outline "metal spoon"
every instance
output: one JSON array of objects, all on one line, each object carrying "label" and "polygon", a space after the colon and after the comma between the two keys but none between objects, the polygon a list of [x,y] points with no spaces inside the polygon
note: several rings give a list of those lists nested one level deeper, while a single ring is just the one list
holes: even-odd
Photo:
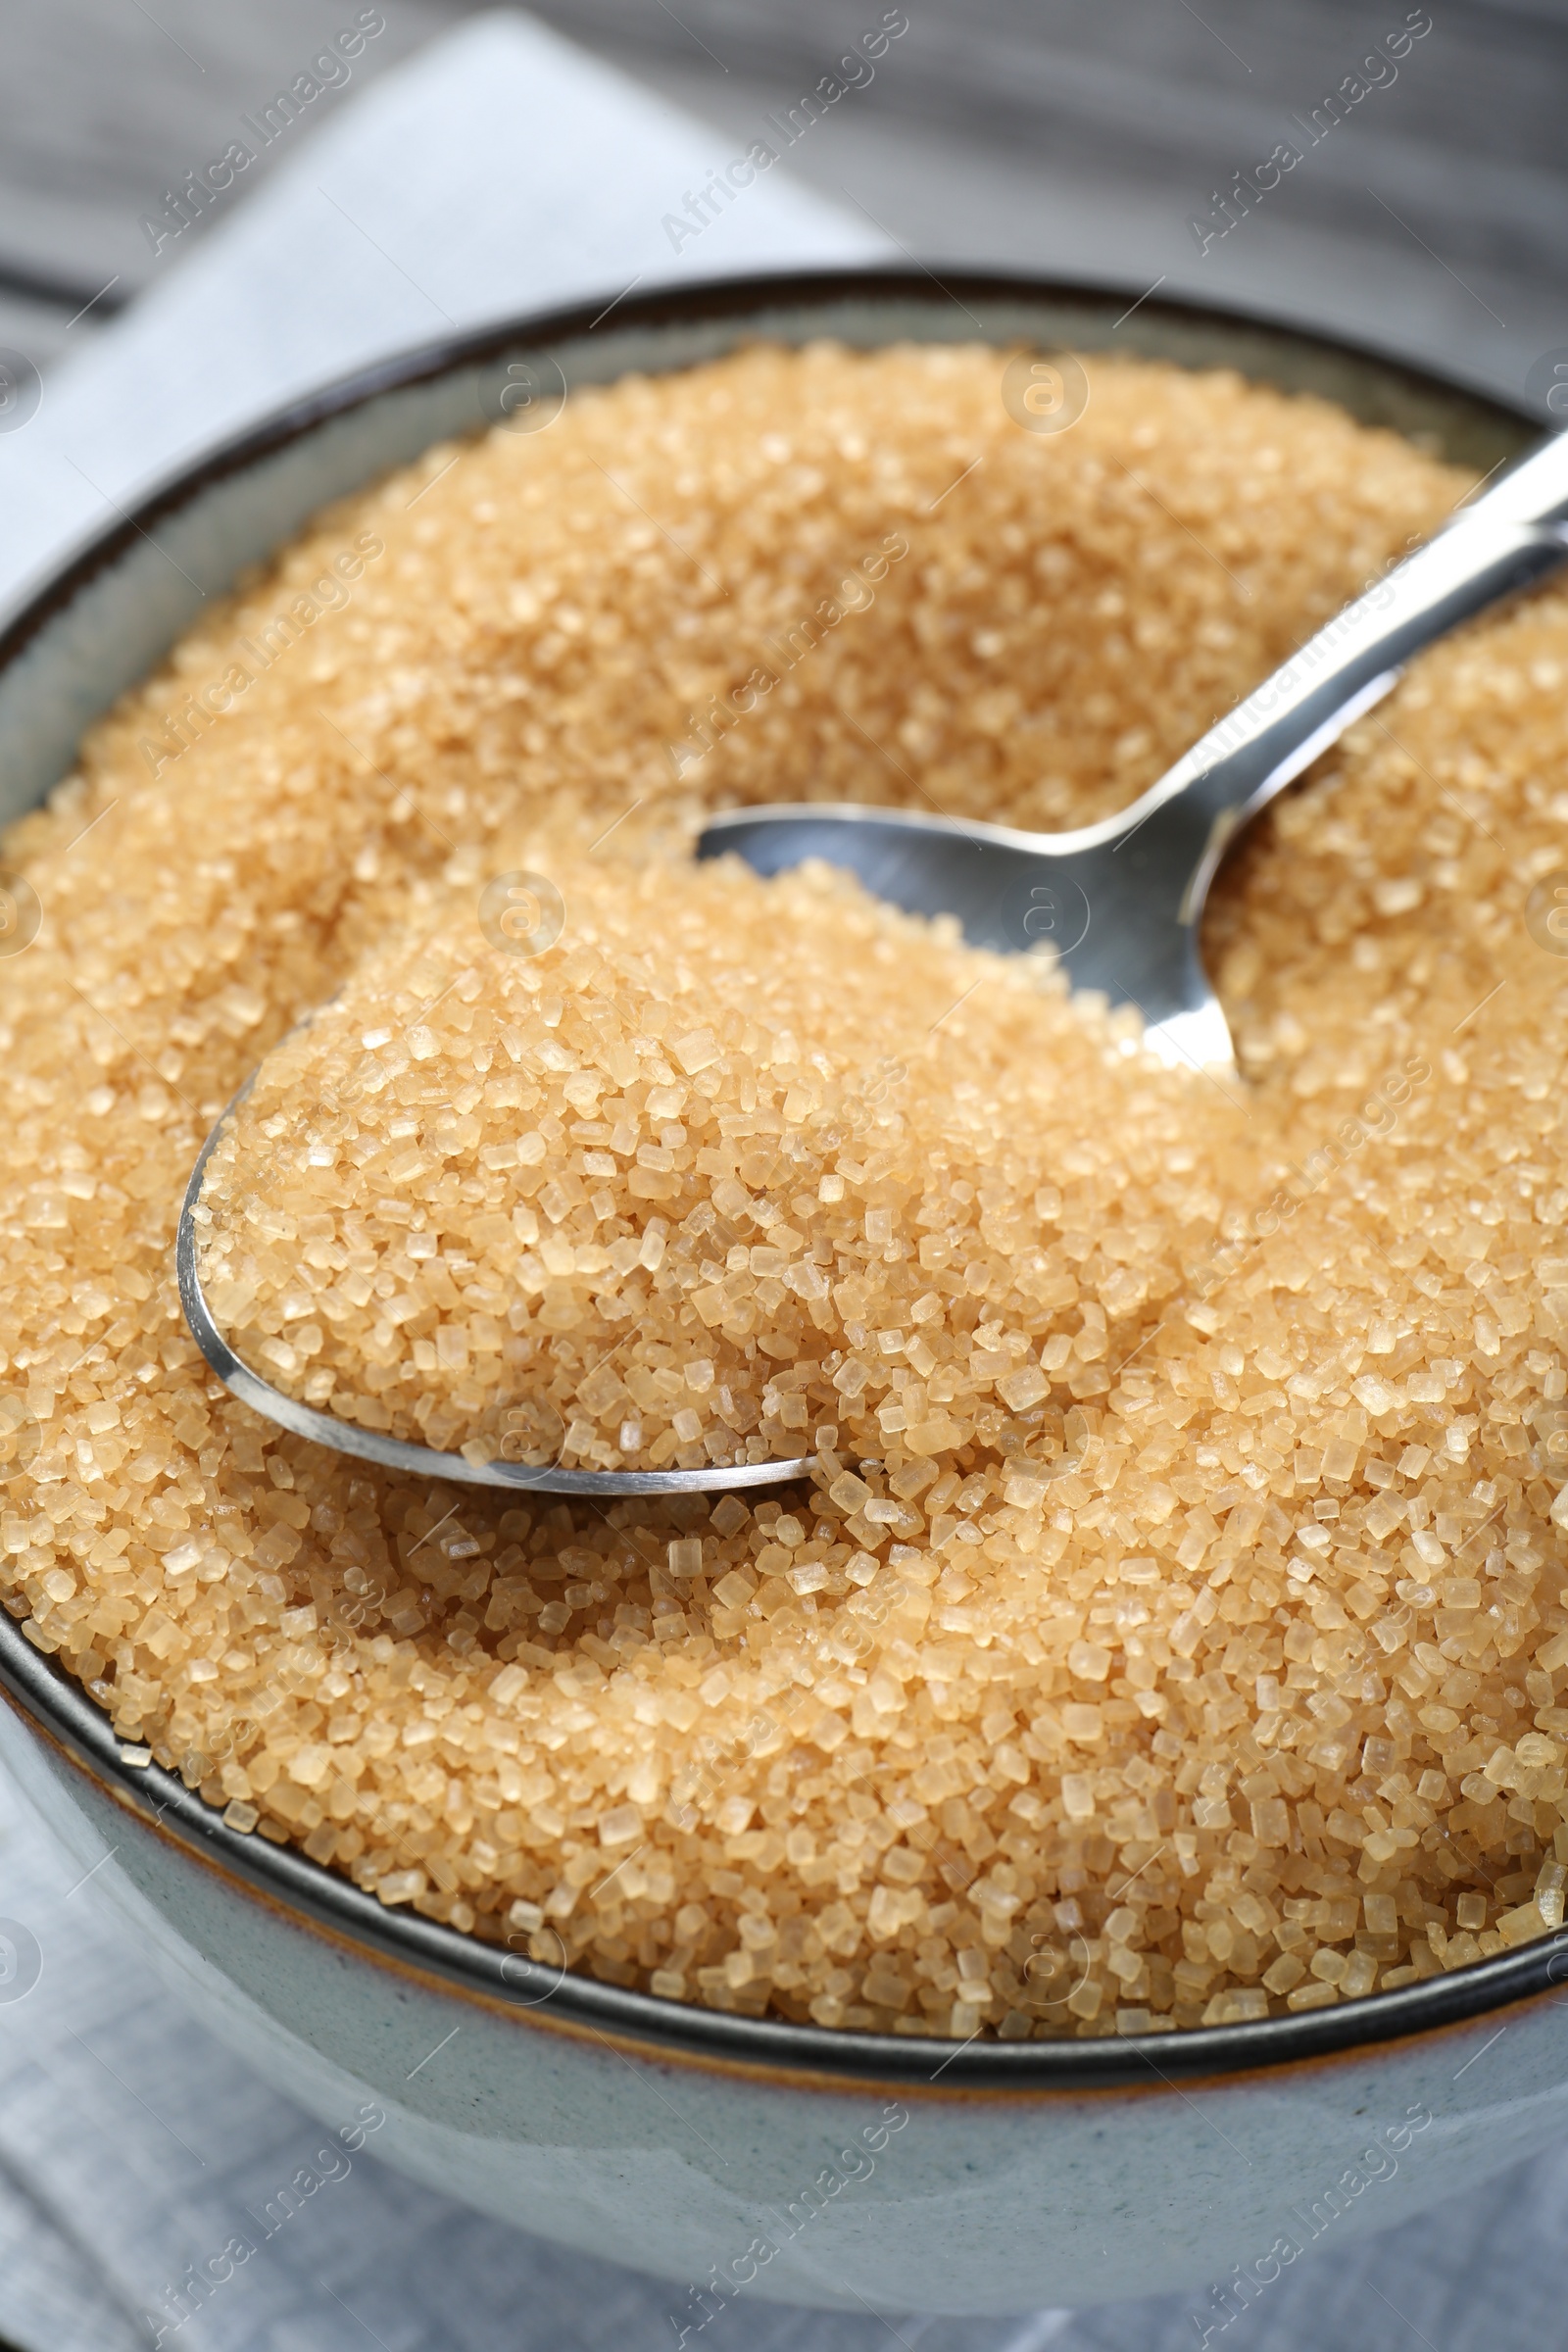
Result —
[{"label": "metal spoon", "polygon": [[[969,942],[1007,954],[1053,946],[1077,989],[1098,991],[1144,1013],[1146,1043],[1165,1057],[1210,1068],[1234,1068],[1229,1028],[1201,965],[1197,933],[1207,892],[1227,845],[1242,825],[1391,689],[1409,657],[1468,617],[1544,577],[1568,558],[1568,435],[1549,441],[1307,642],[1126,810],[1098,824],[1052,836],[912,812],[824,805],[735,810],[712,819],[697,842],[699,858],[736,854],[766,877],[815,857],[852,870],[872,893],[913,914],[956,914]],[[211,1152],[246,1088],[220,1117],[194,1167],[178,1219],[176,1261],[181,1301],[191,1332],[217,1375],[252,1408],[299,1435],[391,1470],[461,1482],[611,1499],[772,1485],[807,1476],[815,1457],[643,1473],[563,1470],[547,1460],[471,1462],[340,1420],[281,1394],[236,1357],[213,1319],[197,1278],[195,1211]]]},{"label": "metal spoon", "polygon": [[1568,557],[1568,434],[1547,442],[1317,633],[1126,809],[1096,824],[1051,835],[917,812],[818,804],[737,809],[711,819],[696,845],[700,859],[734,854],[767,877],[814,857],[853,871],[869,892],[915,915],[956,914],[969,943],[1009,954],[1047,943],[1055,950],[1076,991],[1102,991],[1112,1004],[1134,1004],[1145,1016],[1145,1043],[1164,1058],[1220,1070],[1235,1068],[1228,1025],[1200,959],[1199,927],[1207,893],[1227,846],[1240,828],[1391,689],[1409,657],[1473,614],[1548,574]]}]

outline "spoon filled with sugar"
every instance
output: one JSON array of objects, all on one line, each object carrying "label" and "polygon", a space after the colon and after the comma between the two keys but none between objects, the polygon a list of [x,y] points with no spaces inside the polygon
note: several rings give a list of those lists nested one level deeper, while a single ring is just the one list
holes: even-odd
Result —
[{"label": "spoon filled with sugar", "polygon": [[[480,1141],[469,1071],[454,1069],[451,1103],[416,1117],[386,1090],[391,1074],[442,1050],[420,1008],[458,979],[433,968],[426,978],[387,971],[403,1027],[348,1022],[334,1004],[280,1043],[218,1122],[193,1170],[179,1218],[176,1258],[184,1315],[210,1365],[242,1400],[293,1433],[397,1472],[602,1500],[779,1485],[835,1462],[836,1428],[812,1426],[805,1392],[761,1357],[740,1369],[699,1323],[662,1351],[604,1335],[579,1348],[572,1281],[657,1285],[666,1248],[714,1257],[710,1292],[723,1275],[724,1177],[675,1230],[658,1208],[693,1163],[678,1085],[639,1088],[639,1134],[598,1122],[587,1100],[535,1129],[520,1108],[499,1141]],[[736,855],[764,878],[812,858],[851,870],[872,895],[912,915],[952,914],[972,946],[1012,954],[1054,949],[1072,987],[1141,1010],[1147,1044],[1170,1063],[1231,1068],[1229,1029],[1202,969],[1197,930],[1213,874],[1241,826],[1390,689],[1411,655],[1464,619],[1545,576],[1568,556],[1568,443],[1549,442],[1310,640],[1125,812],[1101,824],[1051,837],[905,811],[824,806],[736,810],[710,820],[697,847],[700,860]],[[782,1204],[763,1190],[734,1211],[759,1225],[762,1241],[739,1251],[767,1282],[813,1283]],[[503,1173],[522,1164],[531,1183],[505,1215],[487,1205]],[[289,1124],[303,1089],[324,1108],[318,1140]],[[464,1154],[471,1185],[437,1191],[443,1152]],[[582,1239],[591,1188],[606,1238]],[[351,1113],[372,1098],[382,1104],[362,1135]],[[540,1304],[518,1316],[521,1284]]]},{"label": "spoon filled with sugar", "polygon": [[[293,1187],[287,1200],[260,1197],[236,1161],[234,1121],[269,1065],[309,1039],[309,1025],[280,1046],[230,1102],[195,1162],[175,1238],[178,1289],[188,1327],[214,1371],[239,1399],[292,1433],[390,1471],[522,1491],[612,1500],[771,1486],[808,1476],[817,1467],[817,1455],[781,1457],[697,1406],[729,1401],[707,1357],[690,1364],[652,1401],[662,1407],[650,1462],[605,1471],[580,1458],[602,1433],[574,1415],[623,1407],[616,1451],[646,1456],[642,1409],[618,1381],[612,1348],[556,1400],[543,1377],[466,1395],[462,1384],[476,1365],[512,1370],[505,1358],[533,1345],[510,1339],[509,1307],[519,1293],[473,1282],[474,1260],[441,1244],[436,1219],[391,1195],[377,1201],[381,1248],[363,1222],[347,1248],[329,1236],[332,1223]],[[400,1324],[436,1335],[413,1341],[413,1375],[426,1392],[414,1400],[412,1418],[435,1444],[401,1435],[412,1413],[390,1409],[380,1375],[402,1355]],[[361,1375],[348,1386],[312,1364],[322,1352],[326,1317],[363,1356]],[[664,1256],[664,1221],[654,1219],[614,1259],[615,1271],[657,1270]],[[468,1244],[500,1254],[510,1274],[520,1254],[516,1222],[496,1215]],[[589,1253],[548,1232],[526,1211],[549,1272],[558,1274]],[[269,1249],[284,1252],[281,1280],[269,1280]]]}]

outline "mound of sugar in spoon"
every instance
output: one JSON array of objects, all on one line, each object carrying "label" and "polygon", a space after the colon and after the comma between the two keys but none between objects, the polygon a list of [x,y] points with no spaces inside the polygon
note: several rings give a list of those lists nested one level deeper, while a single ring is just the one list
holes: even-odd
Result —
[{"label": "mound of sugar in spoon", "polygon": [[[1149,1238],[1138,1269],[1110,1297],[1109,1340],[1120,1346],[1130,1315],[1179,1287],[1173,1241],[1152,1195],[1194,1085],[1129,1058],[1136,1022],[1067,1002],[1046,964],[988,956],[888,910],[825,868],[767,885],[739,865],[625,867],[555,858],[566,907],[560,941],[536,958],[493,946],[479,927],[483,893],[446,894],[266,1062],[208,1161],[200,1210],[200,1274],[211,1308],[240,1358],[287,1394],[391,1435],[494,1459],[549,1429],[570,1466],[656,1468],[809,1454],[813,1445],[878,1457],[890,1442],[936,1462],[1008,1422],[1011,1446],[1057,1443],[1040,1411],[1053,1384],[1038,1362],[1078,1290],[1053,1206],[1095,1127],[1115,1131],[1117,1224]],[[1018,1253],[1019,1328],[978,1388],[968,1373],[966,1268],[988,1267],[998,1250]],[[902,1410],[870,1373],[899,1363]]]}]

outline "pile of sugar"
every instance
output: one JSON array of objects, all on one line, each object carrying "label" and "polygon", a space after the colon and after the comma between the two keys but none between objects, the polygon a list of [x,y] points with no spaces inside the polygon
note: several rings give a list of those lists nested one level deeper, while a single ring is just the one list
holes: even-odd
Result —
[{"label": "pile of sugar", "polygon": [[[706,1013],[724,1057],[692,1073],[667,1056],[550,1135],[543,1031],[587,1074],[595,1011],[687,1001],[678,946],[642,913],[639,874],[673,868],[705,801],[880,796],[1050,824],[1121,803],[1463,489],[1460,476],[1317,404],[1152,367],[1093,362],[1089,413],[1054,440],[1013,426],[985,350],[853,355],[817,347],[581,394],[550,432],[442,449],[322,520],[92,734],[79,771],[4,844],[45,909],[37,942],[0,966],[0,1468],[7,1607],[142,1740],[245,1830],[302,1844],[385,1899],[620,1983],[734,2010],[918,2033],[1099,2035],[1301,2009],[1461,1965],[1558,1921],[1568,1838],[1563,1477],[1568,1299],[1564,968],[1524,920],[1531,886],[1560,861],[1568,748],[1568,599],[1543,594],[1434,653],[1252,838],[1221,882],[1205,943],[1253,1082],[1244,1105],[1160,1078],[1037,984],[804,876],[768,900],[821,969],[747,943],[757,991],[821,992],[837,1141],[784,1107],[816,1044]],[[377,1478],[259,1422],[211,1380],[180,1323],[170,1255],[177,1198],[205,1131],[256,1061],[393,939],[519,867],[563,876],[568,927],[535,971],[537,1015],[482,1077],[531,1075],[555,1183],[631,1124],[682,1180],[661,1261],[626,1275],[704,1352],[789,1436],[839,1428],[821,1476],[781,1500],[591,1508]],[[689,1106],[730,1100],[749,1059],[761,1121],[737,1161],[722,1283],[709,1273]],[[484,1164],[421,1206],[455,1292],[484,1289]],[[913,1034],[943,972],[983,976],[892,1077],[855,1042],[857,990]],[[473,953],[426,1028],[440,1042],[527,981]],[[1050,1135],[1012,1054],[1029,1036],[1077,1073]],[[542,1289],[521,1332],[484,1297],[468,1304],[471,1361],[547,1331]],[[670,897],[705,957],[733,958],[710,876]],[[834,1256],[826,1299],[785,1286],[773,1208],[801,1238],[784,1270]]]}]

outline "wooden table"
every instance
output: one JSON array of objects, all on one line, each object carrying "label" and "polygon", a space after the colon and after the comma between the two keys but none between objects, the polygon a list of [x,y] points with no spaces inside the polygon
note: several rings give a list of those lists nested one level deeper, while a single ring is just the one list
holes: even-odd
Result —
[{"label": "wooden table", "polygon": [[[1407,17],[1402,1],[1310,0],[1261,11],[1252,0],[908,0],[909,29],[878,61],[874,74],[791,151],[791,167],[817,188],[866,212],[921,262],[1000,265],[1257,306],[1456,368],[1476,382],[1516,393],[1539,356],[1568,341],[1568,156],[1559,122],[1568,76],[1568,15],[1556,0],[1440,0],[1433,29],[1373,74],[1360,61]],[[180,253],[175,240],[156,254],[142,222],[187,171],[221,153],[237,122],[304,71],[324,34],[354,21],[358,0],[0,0],[0,337],[48,369]],[[543,18],[712,123],[716,164],[757,136],[768,112],[796,104],[883,10],[877,0],[544,0]],[[379,0],[386,26],[356,61],[351,90],[400,63],[467,11],[467,0]],[[1212,233],[1212,194],[1266,161],[1284,140],[1302,154],[1274,189],[1254,188],[1228,233]],[[1351,75],[1375,75],[1330,131],[1300,128]],[[271,153],[292,152],[345,96],[329,92]]]}]

